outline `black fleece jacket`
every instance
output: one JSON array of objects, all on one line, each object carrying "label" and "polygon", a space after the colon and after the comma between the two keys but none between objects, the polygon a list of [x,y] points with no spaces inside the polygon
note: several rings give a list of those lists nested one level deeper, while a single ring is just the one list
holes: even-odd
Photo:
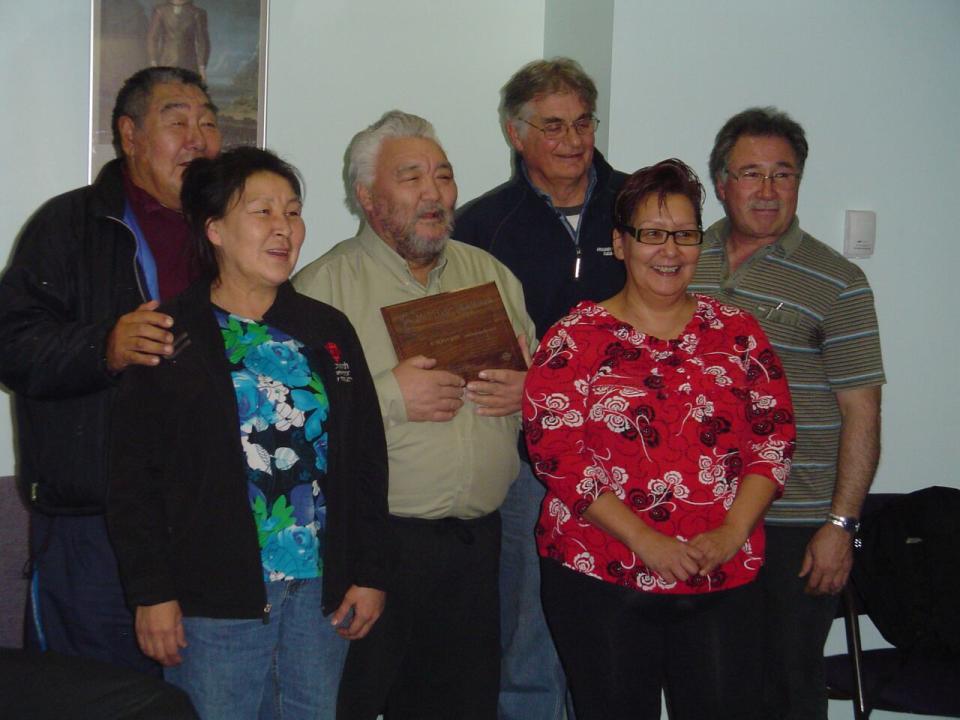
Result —
[{"label": "black fleece jacket", "polygon": [[94,184],[50,199],[33,215],[22,232],[12,259],[0,282],[0,379],[14,394],[18,449],[18,478],[33,509],[50,514],[102,514],[106,490],[106,449],[110,407],[117,380],[106,371],[105,358],[106,338],[118,318],[145,302],[135,258],[136,240],[123,222],[124,202],[121,160],[106,164]]},{"label": "black fleece jacket", "polygon": [[[111,450],[111,479],[107,518],[129,605],[133,607],[177,599],[185,615],[226,618],[257,618],[264,611],[265,595],[257,533],[249,501],[235,394],[220,332],[209,299],[209,285],[200,282],[159,309],[174,317],[173,334],[187,333],[191,344],[173,359],[155,367],[133,367],[126,370],[114,408]],[[319,370],[330,401],[328,472],[323,490],[327,503],[327,524],[324,542],[323,613],[335,611],[351,584],[387,590],[393,564],[387,517],[387,460],[382,421],[373,384],[357,337],[347,318],[334,308],[300,295],[286,282],[263,320],[307,345],[321,364]]]},{"label": "black fleece jacket", "polygon": [[624,174],[613,169],[595,149],[593,164],[598,179],[580,220],[579,245],[581,262],[579,279],[573,276],[578,249],[554,208],[535,192],[521,170],[519,157],[515,158],[515,172],[511,180],[467,204],[458,212],[454,235],[457,239],[488,251],[509,268],[522,283],[528,313],[535,322],[538,337],[542,337],[549,328],[584,298],[597,301],[607,299],[622,289],[625,282],[624,264],[612,255],[612,215],[613,203],[626,178]]}]

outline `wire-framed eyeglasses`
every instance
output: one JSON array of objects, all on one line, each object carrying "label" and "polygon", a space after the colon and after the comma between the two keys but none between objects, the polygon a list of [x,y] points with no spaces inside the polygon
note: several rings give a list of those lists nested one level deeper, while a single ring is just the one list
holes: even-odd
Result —
[{"label": "wire-framed eyeglasses", "polygon": [[597,128],[600,121],[594,116],[585,116],[571,122],[560,119],[551,120],[547,122],[541,127],[525,119],[521,118],[522,122],[540,131],[547,140],[559,140],[567,136],[568,128],[572,128],[578,136],[588,136],[593,134]]},{"label": "wire-framed eyeglasses", "polygon": [[749,169],[736,173],[727,168],[728,175],[745,187],[754,188],[760,188],[768,179],[774,188],[781,190],[788,191],[796,189],[802,174],[794,171],[778,171],[768,174],[759,170]]}]

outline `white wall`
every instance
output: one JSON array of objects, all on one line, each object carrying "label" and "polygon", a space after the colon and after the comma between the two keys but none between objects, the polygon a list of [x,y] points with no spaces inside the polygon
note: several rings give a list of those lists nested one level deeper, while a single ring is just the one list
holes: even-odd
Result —
[{"label": "white wall", "polygon": [[[422,0],[351,2],[344,0],[272,0],[270,18],[267,121],[267,143],[302,170],[308,187],[305,214],[308,230],[301,265],[355,232],[358,224],[343,206],[342,157],[350,136],[395,106],[433,121],[454,166],[464,201],[503,181],[510,174],[509,153],[497,123],[498,90],[517,66],[543,55],[544,0],[451,0]],[[5,92],[0,135],[6,142],[0,188],[4,211],[0,216],[0,265],[5,265],[15,237],[27,218],[46,198],[86,183],[88,122],[90,5],[76,0],[45,0],[33,3],[0,2],[0,76]],[[14,473],[10,417],[0,391],[0,476]]]},{"label": "white wall", "polygon": [[[28,217],[44,199],[86,182],[87,163],[86,142],[89,124],[89,4],[66,0],[50,0],[37,3],[0,3],[0,85],[3,89],[3,110],[0,114],[0,137],[4,141],[2,169],[0,175],[0,265],[5,266],[16,235]],[[3,394],[0,390],[0,476],[12,474],[14,464],[10,415]]]},{"label": "white wall", "polygon": [[[952,316],[954,272],[960,258],[955,209],[960,166],[960,138],[956,121],[960,114],[960,5],[954,0],[850,0],[839,4],[829,0],[744,0],[720,4],[699,0],[676,0],[667,6],[653,0],[616,2],[613,51],[610,154],[619,168],[629,171],[673,155],[688,161],[706,182],[707,158],[714,134],[729,116],[750,105],[773,104],[787,111],[806,128],[811,150],[801,188],[798,212],[805,230],[841,250],[844,209],[875,210],[879,222],[875,257],[857,261],[870,278],[876,297],[888,385],[884,389],[884,449],[876,488],[890,491],[917,488],[936,483],[960,486],[960,478],[942,472],[960,426],[956,358],[960,350],[960,326]],[[723,213],[711,191],[704,222],[711,222]]]},{"label": "white wall", "polygon": [[609,147],[612,52],[615,0],[593,0],[586,2],[579,0],[551,0],[547,3],[544,24],[544,57],[565,56],[574,57],[595,82],[598,92],[597,107],[596,111],[600,121],[596,135],[596,147],[606,156]]},{"label": "white wall", "polygon": [[[841,250],[844,209],[874,210],[879,221],[876,256],[859,262],[874,287],[888,384],[884,389],[883,454],[875,488],[888,491],[903,491],[935,484],[960,486],[950,460],[960,426],[957,358],[960,353],[960,325],[954,316],[956,269],[960,264],[956,207],[957,188],[960,181],[960,43],[960,4],[953,0],[805,0],[740,0],[720,4],[707,0],[618,0],[614,8],[610,156],[617,167],[629,171],[674,155],[692,164],[706,181],[707,159],[714,135],[727,118],[747,106],[774,104],[791,113],[806,129],[811,150],[801,188],[798,212],[805,230]],[[849,704],[831,703],[831,718],[851,718]],[[704,215],[709,223],[722,214],[712,196]],[[841,636],[835,632],[828,646],[840,653]],[[875,720],[902,716],[875,712]],[[872,630],[867,639],[882,642]]]}]

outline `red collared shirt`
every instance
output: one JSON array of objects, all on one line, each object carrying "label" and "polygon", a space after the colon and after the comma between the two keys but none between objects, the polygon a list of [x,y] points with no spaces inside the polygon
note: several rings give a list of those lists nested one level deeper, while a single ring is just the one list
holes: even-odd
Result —
[{"label": "red collared shirt", "polygon": [[147,192],[133,183],[126,168],[124,168],[124,191],[156,263],[161,302],[166,301],[187,288],[196,277],[196,273],[192,270],[189,229],[182,213],[164,206]]},{"label": "red collared shirt", "polygon": [[763,562],[764,538],[761,522],[738,552],[707,577],[696,576],[688,582],[669,583],[648,568],[625,545],[580,516],[603,493],[612,492],[652,529],[684,541],[720,525],[733,502],[743,475],[762,474],[781,491],[789,472],[795,434],[791,399],[780,362],[756,320],[745,312],[699,295],[696,312],[678,339],[665,341],[640,333],[593,302],[583,302],[548,331],[534,356],[524,387],[523,419],[531,463],[548,488],[536,530],[540,554],[590,576],[640,591],[669,594],[699,593],[735,587],[752,581]]}]

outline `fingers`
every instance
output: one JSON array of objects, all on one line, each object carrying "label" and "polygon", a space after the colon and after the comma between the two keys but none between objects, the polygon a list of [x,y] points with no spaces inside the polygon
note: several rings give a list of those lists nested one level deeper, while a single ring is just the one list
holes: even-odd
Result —
[{"label": "fingers", "polygon": [[667,582],[683,582],[699,572],[700,566],[704,553],[698,548],[671,538],[664,537],[659,543],[660,547],[652,550],[650,559],[644,561],[647,566],[656,572]]},{"label": "fingers", "polygon": [[808,578],[805,591],[811,595],[835,594],[841,591],[847,580],[853,561],[850,537],[845,531],[828,524],[819,529],[807,546],[799,576]]},{"label": "fingers", "polygon": [[477,414],[484,416],[490,416],[497,417],[509,415],[519,411],[521,406],[523,385],[526,373],[507,369],[485,369],[478,374],[480,379],[472,381],[466,385],[466,398],[477,405]]},{"label": "fingers", "polygon": [[349,640],[359,640],[366,636],[372,628],[374,624],[379,617],[379,613],[374,614],[370,613],[364,613],[356,611],[352,621],[348,627],[344,628],[338,628],[336,633]]},{"label": "fingers", "polygon": [[436,364],[436,360],[420,355],[403,361],[395,367],[393,371],[403,397],[408,419],[414,421],[446,422],[453,418],[463,405],[463,387],[465,383],[462,378],[450,372],[430,369]]},{"label": "fingers", "polygon": [[138,643],[144,654],[165,666],[178,665],[181,661],[179,649],[187,646],[181,619],[179,605],[175,600],[152,606],[141,606],[136,609],[135,628]]},{"label": "fingers", "polygon": [[172,354],[173,335],[169,330],[173,324],[173,320],[169,315],[155,312],[158,302],[153,301],[143,304],[135,310],[120,317],[107,337],[106,359],[109,370],[116,373],[133,364],[150,365],[158,365],[161,356]]},{"label": "fingers", "polygon": [[702,576],[710,575],[717,567],[731,559],[742,544],[738,536],[726,526],[721,526],[713,530],[701,533],[690,540],[689,545],[701,551],[702,555],[698,572]]},{"label": "fingers", "polygon": [[402,365],[407,364],[414,368],[421,369],[432,369],[436,364],[438,360],[421,355],[418,355],[406,359],[400,363]]},{"label": "fingers", "polygon": [[354,613],[351,621],[347,627],[337,629],[338,634],[349,640],[359,640],[367,635],[382,613],[385,601],[385,592],[373,588],[352,586],[345,596],[344,601],[334,615],[335,626],[341,624],[352,608]]}]

